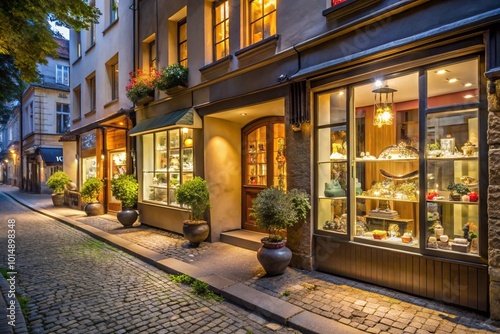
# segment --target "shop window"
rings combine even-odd
[[[331,91],[317,93],[316,98],[316,145],[317,167],[316,175],[317,197],[316,230],[319,234],[342,238],[360,243],[425,253],[456,256],[465,255],[471,259],[479,254],[479,237],[485,214],[481,214],[480,164],[479,149],[486,136],[479,131],[479,107],[478,86],[479,60],[475,58],[459,62],[448,62],[439,67],[431,66],[399,75],[393,75]],[[437,72],[442,68],[471,84],[457,85]],[[427,89],[419,89],[419,79],[423,75]],[[423,109],[421,101],[427,101],[427,107]],[[464,100],[466,94],[473,94],[471,98]],[[425,132],[425,138],[418,137]]]
[[[251,45],[264,39],[276,34],[276,0],[249,0],[249,39]]]
[[[346,92],[344,88],[336,91],[318,95],[317,99],[318,111],[318,165],[317,188],[322,191],[318,195],[318,216],[317,221],[319,230],[342,234],[347,234],[347,228],[348,224],[347,217],[347,173],[348,169],[347,158],[348,141],[346,119],[347,121],[346,96]]]
[[[214,60],[218,60],[228,55],[229,55],[229,0],[221,1],[214,2],[214,38]]]
[[[193,129],[182,128],[142,135],[143,153],[143,200],[154,202],[158,204],[173,206],[181,206],[176,202],[175,195],[177,187],[184,182],[193,178],[193,174],[194,170],[193,165]]]
[[[97,177],[97,160],[95,156],[92,157],[82,158],[82,185],[88,179],[93,177]]]

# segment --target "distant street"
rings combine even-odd
[[[8,262],[8,235],[15,235],[15,269],[18,273],[15,290],[29,298],[30,311],[27,321],[32,333],[209,333],[271,333],[294,332],[289,329],[273,325],[259,317],[229,303],[203,299],[193,295],[188,287],[173,283],[167,274],[135,258],[62,223],[33,212],[0,193],[0,267],[6,269]],[[15,219],[15,224],[8,225],[9,219]]]

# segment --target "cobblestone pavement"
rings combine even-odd
[[[235,275],[243,283],[252,288],[280,298],[309,311],[340,322],[369,333],[482,333],[500,333],[500,324],[491,322],[486,315],[433,300],[418,297],[376,286],[315,271],[311,272],[288,268],[283,275],[275,277],[266,277],[258,264],[255,267],[248,257],[255,259],[255,253],[221,243],[201,243],[200,247],[195,249],[187,249],[182,246],[185,242],[182,236],[145,226],[128,229],[123,229],[114,216],[86,217],[84,213],[74,210],[54,208],[51,203],[50,196],[32,195],[15,192],[15,194],[39,207],[72,216],[77,220],[155,251],[169,257],[173,257],[198,266],[217,266],[236,251],[238,259],[231,269],[224,271],[225,275]]]
[[[204,299],[192,294],[189,287],[172,282],[166,273],[62,223],[31,211],[0,194],[0,244],[2,267],[7,265],[7,219],[15,218],[16,268],[17,272],[16,291],[29,298],[28,325],[32,333],[241,333],[276,333],[295,332],[226,302],[219,302],[212,299]]]

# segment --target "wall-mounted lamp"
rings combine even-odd
[[[301,123],[297,123],[299,124],[292,124],[292,129],[294,132],[298,132],[301,131]]]

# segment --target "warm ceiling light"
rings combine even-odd
[[[240,113],[241,116],[246,116],[248,114],[246,113]]]
[[[375,99],[374,107],[375,113],[374,117],[373,124],[374,125],[380,128],[384,125],[391,125],[393,121],[395,108],[394,107],[394,94],[397,90],[390,88],[386,84],[386,86],[373,90],[374,95]]]
[[[454,83],[458,81],[460,79],[456,78],[450,78],[448,79],[449,78],[445,79],[450,83]]]
[[[446,73],[450,71],[443,69],[439,69],[441,70],[436,70],[435,73],[439,75],[445,74]]]
[[[468,87],[472,86],[472,83],[468,82],[466,83],[464,83],[464,87]]]
[[[375,88],[380,88],[385,86],[385,84],[383,80],[377,79],[374,83]]]
[[[470,94],[466,94],[468,95],[464,95],[465,100],[466,99],[469,99],[474,97],[474,95]]]
[[[182,128],[182,133],[188,133],[188,128]]]

